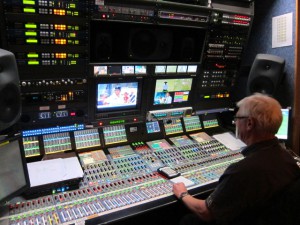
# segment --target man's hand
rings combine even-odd
[[[187,189],[185,185],[183,184],[185,183],[179,182],[181,183],[177,183],[173,184],[173,192],[178,199],[183,192],[187,192]]]

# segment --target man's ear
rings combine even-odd
[[[249,131],[255,129],[256,125],[256,122],[253,118],[249,117],[248,119],[247,117],[246,127],[247,125],[247,130]]]

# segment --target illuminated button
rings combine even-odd
[[[61,15],[61,16],[66,14],[66,11],[61,9],[54,9],[53,12],[54,15]]]
[[[23,0],[23,4],[26,5],[35,5],[35,1],[31,0]]]
[[[37,32],[31,31],[26,31],[25,34],[25,36],[37,36]]]
[[[40,56],[36,53],[28,53],[27,56],[29,58],[37,58]]]
[[[25,13],[35,13],[36,12],[34,8],[24,8],[23,11]]]
[[[66,39],[55,39],[55,44],[65,45],[66,43]]]
[[[62,24],[56,24],[54,25],[55,29],[56,30],[66,30],[66,25]]]
[[[25,24],[25,28],[36,29],[37,27],[37,25],[35,24],[27,23],[29,24]]]
[[[38,43],[38,40],[36,39],[26,39],[26,43],[30,44],[34,44]]]

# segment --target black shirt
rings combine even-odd
[[[247,147],[242,152],[245,158],[229,166],[219,180],[219,183],[217,187],[206,200],[207,207],[209,208],[218,224],[234,224],[234,221],[246,221],[240,224],[251,224],[251,220],[259,214],[270,202],[272,198],[300,176],[300,170],[292,156],[287,151],[282,148],[277,138],[257,143]]]

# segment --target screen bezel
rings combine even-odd
[[[11,199],[21,194],[29,188],[30,188],[30,183],[27,166],[25,155],[21,139],[21,136],[18,135],[18,136],[7,138],[3,140],[0,140],[0,145],[2,145],[4,143],[9,142],[9,144],[12,142],[18,142],[19,149],[19,153],[21,158],[22,165],[24,178],[25,180],[25,184],[19,188],[13,191],[6,196],[4,198],[0,199],[0,205],[4,204],[5,203]],[[14,161],[14,159],[11,160]]]
[[[107,78],[102,77],[100,78],[95,78],[92,82],[94,83],[93,87],[93,91],[91,92],[92,96],[92,102],[96,118],[100,116],[101,118],[101,114],[110,115],[114,114],[118,114],[118,116],[125,116],[127,111],[128,112],[134,112],[137,114],[141,112],[142,102],[143,83],[143,79],[138,79],[134,77],[115,78],[115,79],[111,77]],[[137,84],[136,103],[135,105],[123,106],[114,106],[103,108],[97,108],[98,102],[97,104],[98,99],[97,94],[98,96],[98,84],[116,84],[133,83],[131,82],[136,82]]]

